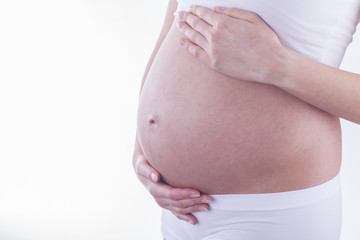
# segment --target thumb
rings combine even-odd
[[[218,6],[214,8],[214,11],[217,13],[226,15],[230,17],[251,22],[253,22],[257,21],[258,17],[257,14],[254,13],[246,10],[236,8],[232,8],[218,7]]]
[[[160,179],[160,175],[150,164],[146,159],[144,155],[140,155],[137,160],[136,168],[135,169],[137,174],[149,179],[150,179],[154,182],[158,182]]]

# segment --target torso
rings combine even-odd
[[[145,156],[153,167],[157,169],[167,183],[176,187],[188,187],[197,189],[208,194],[253,193],[278,192],[310,187],[324,182],[335,176],[339,171],[341,159],[341,135],[339,119],[294,97],[280,89],[273,86],[234,79],[218,73],[200,63],[175,42],[182,35],[173,24],[159,51],[147,76],[141,95],[138,110],[138,137]]]

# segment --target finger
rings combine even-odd
[[[198,198],[201,196],[199,192],[200,191],[194,190],[196,189],[182,188],[176,188],[170,187],[170,188],[166,193],[165,197],[174,201],[176,201],[191,198]]]
[[[210,196],[206,195],[202,195],[201,197],[192,199],[186,199],[169,202],[168,200],[166,204],[164,201],[164,205],[168,204],[167,209],[169,209],[172,211],[182,215],[187,214],[198,211],[208,211],[210,207],[209,204],[212,200]],[[161,200],[162,199],[158,200],[161,201]]]
[[[209,210],[209,206],[205,204],[197,204],[199,205],[195,205],[184,208],[180,208],[172,205],[167,207],[170,211],[175,212],[179,214],[185,215],[188,214],[195,212],[202,211],[207,211]]]
[[[196,198],[189,198],[178,200],[172,203],[175,207],[182,208],[187,208],[193,206],[197,206],[199,207],[203,205],[204,206],[208,206],[208,204],[212,202],[212,200],[209,196],[205,195],[200,196],[202,197]]]
[[[194,211],[203,211],[207,209],[209,209],[209,203],[212,201],[210,197],[205,195],[198,198],[190,198],[179,200],[172,200],[168,198],[159,198],[156,200],[159,205],[165,208],[174,210],[182,214],[185,214],[190,213]]]
[[[142,154],[138,158],[135,170],[137,174],[148,178],[155,182],[158,182],[160,179],[160,174],[153,168],[151,166]]]
[[[201,48],[206,49],[208,42],[206,38],[200,33],[197,31],[196,31],[190,26],[186,23],[181,21],[177,21],[179,22],[176,22],[176,25],[181,32],[190,40],[194,43],[201,47]]]
[[[215,7],[214,10],[217,13],[224,14],[228,16],[253,23],[257,22],[260,18],[257,14],[253,12],[240,9],[236,8],[229,8],[219,7]]]
[[[163,196],[158,196],[157,194],[155,197],[153,193],[156,192],[153,190],[157,188],[158,187],[159,187],[156,182],[155,182],[151,180],[147,177],[141,176],[143,175],[138,175],[138,177],[139,179],[146,188],[154,198],[161,197],[165,197]]]
[[[185,22],[195,30],[205,37],[205,38],[209,38],[211,33],[212,26],[199,17],[193,14],[185,12],[180,12],[179,17],[180,20]]]
[[[180,38],[178,41],[180,44],[182,46],[192,55],[203,63],[209,66],[210,64],[210,60],[207,53],[206,54],[205,50],[192,42],[185,38]]]
[[[142,176],[139,177],[140,180],[146,187],[155,198],[160,198],[169,199],[169,201],[176,201],[184,199],[193,198],[198,198],[201,196],[199,192],[200,191],[194,190],[196,189],[180,188],[174,188],[169,185],[159,182],[155,183],[147,178]]]
[[[175,213],[173,211],[173,213],[178,219],[189,222],[190,224],[195,225],[197,224],[197,219],[191,214],[184,215]]]
[[[192,214],[188,214],[184,215],[173,212],[173,213],[178,219],[189,222],[190,224],[195,225],[197,224],[197,220]]]
[[[216,23],[220,20],[221,16],[220,14],[216,13],[208,8],[201,6],[196,5],[192,5],[191,7],[190,5],[190,12],[195,15],[202,19],[206,22],[212,26],[216,25]]]

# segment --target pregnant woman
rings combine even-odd
[[[339,177],[341,161],[341,133],[339,116],[360,124],[360,76],[337,69],[358,23],[360,4],[358,0],[230,0],[226,1],[212,0],[170,0],[167,14],[163,28],[145,73],[140,95],[138,113],[138,124],[133,163],[139,178],[148,189],[160,206],[164,208],[162,218],[162,232],[166,240],[181,239],[204,239],[288,240],[339,240],[341,223],[341,191]],[[202,6],[189,7],[194,4]]]

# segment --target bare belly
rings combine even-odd
[[[147,77],[140,98],[138,112],[138,137],[145,156],[153,167],[160,172],[164,181],[173,186],[194,188],[209,194],[244,193],[277,192],[305,188],[325,182],[336,175],[340,167],[341,151],[341,137],[339,119],[298,99],[278,88],[273,86],[234,79],[218,73],[200,63],[179,46],[176,40],[181,34],[173,25],[155,59]]]

